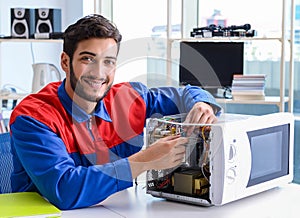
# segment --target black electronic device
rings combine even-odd
[[[40,33],[44,33],[61,32],[61,9],[43,8],[38,8],[36,9],[35,10],[35,22],[36,24],[35,33],[40,34]]]
[[[257,34],[255,30],[251,30],[251,26],[250,24],[238,25],[233,25],[225,27],[221,26],[218,26],[214,24],[210,24],[210,25],[203,27],[201,27],[193,28],[192,32],[190,33],[191,37],[240,37],[253,37]]]
[[[247,31],[251,29],[251,25],[249,24],[244,24],[246,25],[235,26],[237,25],[232,25],[227,27],[223,27],[222,30],[236,30],[241,29]]]
[[[24,8],[11,8],[11,37],[14,38],[30,38],[33,36],[35,25],[35,17],[34,13],[35,13],[34,9]]]
[[[180,42],[180,54],[179,79],[180,85],[187,85],[187,84],[199,86],[205,89],[215,91],[219,88],[231,87],[234,74],[243,74],[244,60],[244,42],[205,42],[185,41]]]

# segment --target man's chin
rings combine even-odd
[[[106,86],[106,90],[102,92],[101,91],[98,95],[97,93],[97,97],[95,99],[96,102],[98,102],[102,100],[107,94],[109,91],[111,87],[112,86],[108,86],[107,88]]]
[[[92,102],[98,102],[102,100],[107,94],[111,87],[111,85],[104,85],[100,88],[102,89],[92,89],[94,90],[88,89],[84,89],[83,86],[80,93],[80,90],[76,90],[77,95],[86,100]],[[85,90],[89,90],[89,92],[83,91]]]

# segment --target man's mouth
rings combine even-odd
[[[98,89],[102,87],[106,82],[106,80],[102,79],[98,80],[86,78],[84,78],[83,81],[89,85],[91,87],[95,89]]]

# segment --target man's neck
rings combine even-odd
[[[93,113],[97,104],[96,102],[92,102],[85,100],[80,97],[76,95],[73,96],[73,101],[82,109],[88,114],[92,114],[92,111]]]
[[[88,101],[82,98],[72,91],[74,90],[68,90],[68,88],[66,88],[66,91],[69,96],[72,100],[74,102],[82,109],[88,114],[92,114],[90,113],[94,112],[95,108],[97,104],[97,102],[94,102]]]

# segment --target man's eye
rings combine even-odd
[[[115,60],[107,59],[108,60],[104,60],[104,63],[107,65],[115,65],[116,63],[116,61]]]
[[[94,58],[90,57],[82,57],[82,59],[81,60],[88,63],[93,63],[95,61]]]

